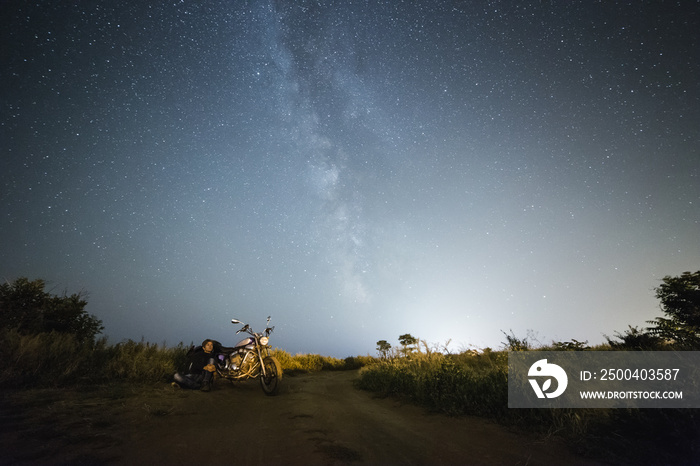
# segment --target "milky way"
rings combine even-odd
[[[90,312],[103,320],[109,340],[198,341],[206,337],[232,341],[232,317],[260,326],[269,314],[277,326],[274,344],[292,352],[312,352],[338,356],[374,353],[375,341],[409,333],[436,345],[452,339],[452,348],[499,346],[505,331],[524,336],[528,330],[543,342],[575,339],[592,343],[661,315],[653,291],[662,277],[700,269],[700,58],[698,2],[620,2],[328,2],[182,1],[170,2],[102,1],[86,2],[2,2],[2,113],[0,117],[0,272],[6,281],[22,276],[47,279],[54,292],[87,290]]]

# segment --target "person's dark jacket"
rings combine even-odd
[[[201,373],[208,364],[213,364],[212,360],[216,357],[214,352],[206,353],[203,348],[199,347],[189,354],[189,359],[190,363],[188,367],[188,373]]]

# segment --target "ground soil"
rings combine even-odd
[[[233,384],[219,379],[210,393],[177,389],[165,384],[138,388],[122,385],[63,390],[4,391],[0,400],[0,464],[154,464],[339,465],[343,464],[412,465],[463,464],[559,465],[590,464],[594,462],[576,456],[554,439],[544,440],[535,435],[513,431],[484,419],[475,417],[451,417],[430,413],[422,408],[388,398],[378,398],[353,386],[357,371],[314,373],[284,378],[278,396],[265,396],[256,381]]]

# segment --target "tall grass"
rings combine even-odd
[[[333,357],[322,356],[315,354],[297,354],[293,356],[286,351],[277,348],[271,351],[273,357],[277,358],[285,372],[293,373],[298,372],[313,372],[325,370],[336,370],[344,368],[344,361]]]
[[[342,359],[314,354],[300,354],[292,355],[286,351],[276,348],[271,351],[271,355],[277,358],[281,365],[285,373],[304,373],[331,370],[349,370],[358,369],[366,365],[374,363],[377,359],[370,356],[364,356],[350,357]]]
[[[360,388],[377,392],[387,396],[391,395],[404,397],[433,410],[452,415],[471,414],[496,417],[501,417],[507,404],[507,356],[504,358],[502,353],[489,353],[482,355],[445,355],[438,353],[428,354],[414,354],[409,357],[386,359],[361,369],[358,384]]]
[[[174,347],[130,340],[110,346],[105,338],[92,342],[81,343],[73,335],[55,332],[26,335],[13,330],[0,330],[0,341],[4,341],[0,348],[0,387],[41,387],[62,386],[81,383],[107,382],[113,380],[148,383],[168,380],[185,359],[187,348],[181,343]]]
[[[74,379],[80,374],[87,370],[89,365],[90,351],[78,343],[74,336],[60,333],[43,333],[32,335],[22,335],[15,331],[3,331],[0,338],[3,343],[0,347],[0,384],[4,386],[22,386],[35,384],[44,385],[48,383],[61,384]]]
[[[151,381],[157,381],[171,377],[176,371],[184,366],[188,349],[181,343],[174,347],[168,347],[164,344],[160,345],[142,341],[138,342],[128,340],[106,349],[107,356],[104,365],[105,376],[110,379],[125,379]]]
[[[0,387],[55,387],[81,383],[107,383],[111,381],[127,381],[131,383],[154,383],[170,381],[174,373],[185,368],[189,346],[181,343],[173,347],[141,341],[127,340],[110,346],[104,338],[93,342],[81,343],[73,335],[55,332],[26,335],[13,330],[0,330]],[[280,362],[284,371],[291,373],[302,373],[329,370],[356,369],[373,361],[372,357],[354,357],[343,360],[314,354],[298,354],[293,356],[279,348],[271,352]]]

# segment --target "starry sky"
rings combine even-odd
[[[542,343],[575,339],[595,345],[614,333],[662,315],[653,291],[663,277],[700,269],[700,3],[696,1],[382,1],[106,0],[65,2],[9,0],[1,2],[0,275],[3,280],[43,278],[54,293],[87,291],[89,312],[101,319],[110,342],[128,339],[174,344],[212,338],[233,344],[234,316],[260,329],[269,314],[276,328],[271,344],[293,353],[316,353],[338,357],[375,353],[376,342],[406,333],[453,350],[502,346],[505,331],[523,337],[528,332]]]

